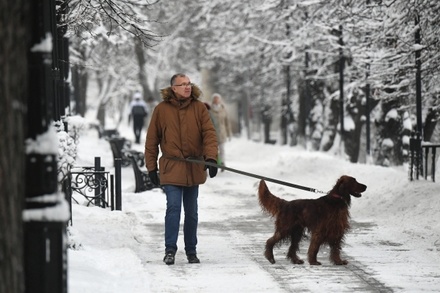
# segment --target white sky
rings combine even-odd
[[[274,250],[277,263],[272,265],[263,256],[265,242],[273,233],[273,222],[259,207],[256,195],[257,179],[225,171],[201,186],[199,198],[199,235],[198,254],[202,264],[192,265],[187,263],[183,248],[183,235],[181,230],[175,266],[166,266],[162,261],[164,253],[163,228],[165,208],[165,196],[158,190],[135,194],[132,167],[122,169],[122,212],[73,204],[73,226],[69,228],[69,244],[76,247],[68,250],[68,274],[69,292],[80,293],[128,292],[132,293],[163,292],[359,292],[386,290],[400,292],[439,292],[440,285],[440,176],[436,177],[438,183],[422,180],[409,182],[405,167],[392,168],[350,163],[340,158],[317,152],[310,152],[301,148],[257,143],[241,138],[233,138],[226,146],[226,162],[229,167],[325,191],[330,190],[340,175],[348,174],[369,186],[361,198],[353,198],[351,211],[353,228],[347,236],[343,254],[349,262],[348,266],[334,266],[329,262],[326,248],[322,248],[318,257],[323,266],[293,265],[285,258],[288,246],[284,245]],[[93,165],[95,156],[100,156],[105,169],[113,172],[112,156],[108,142],[99,139],[94,129],[81,135],[76,166]],[[268,182],[269,189],[275,194],[287,200],[318,197],[320,195]],[[133,139],[131,128],[123,125],[122,136]],[[308,239],[302,245],[299,256],[306,260]],[[144,145],[133,145],[141,152]],[[368,282],[371,287],[362,282],[358,275]]]

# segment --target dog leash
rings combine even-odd
[[[317,193],[321,193],[325,194],[327,192],[321,191],[316,189],[295,184],[268,177],[263,176],[251,173],[236,169],[214,163],[196,159],[189,157],[188,158],[170,157],[170,159],[187,162],[201,164],[209,166],[215,167],[246,176],[260,179],[282,185],[311,192]]]

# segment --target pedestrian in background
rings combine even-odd
[[[130,109],[129,120],[129,124],[132,117],[133,121],[133,129],[135,137],[135,143],[139,144],[140,143],[140,139],[141,133],[145,123],[145,119],[148,115],[149,111],[149,107],[143,99],[143,97],[141,93],[140,92],[136,92],[133,96],[133,98],[130,104]]]
[[[148,128],[145,146],[145,159],[150,178],[153,184],[162,186],[166,195],[165,234],[165,256],[163,260],[167,265],[175,264],[175,255],[178,248],[177,243],[179,233],[182,201],[184,209],[184,222],[183,231],[186,256],[189,263],[200,263],[197,252],[198,203],[199,185],[205,183],[207,176],[206,171],[208,167],[210,178],[215,177],[217,173],[217,167],[184,161],[188,158],[215,163],[218,154],[216,132],[205,104],[199,100],[201,93],[200,89],[191,83],[189,77],[183,74],[174,74],[171,79],[169,87],[161,90],[161,96],[163,100],[155,108]],[[159,148],[162,154],[158,162]]]
[[[226,141],[232,137],[232,133],[225,105],[224,104],[221,95],[215,92],[212,96],[212,102],[210,111],[216,130],[219,151],[217,164],[225,166],[225,145]]]

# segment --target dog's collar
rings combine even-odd
[[[338,200],[342,200],[347,206],[349,205],[346,201],[344,197],[340,195],[335,193],[331,193],[331,197],[332,197]]]

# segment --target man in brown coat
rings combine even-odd
[[[189,78],[183,74],[175,74],[170,81],[170,87],[161,90],[162,102],[155,107],[148,129],[145,146],[145,159],[150,178],[155,185],[161,184],[167,197],[167,206],[165,218],[165,253],[164,262],[168,265],[174,264],[179,231],[182,200],[185,212],[184,227],[184,235],[185,251],[189,263],[199,263],[196,249],[197,241],[198,207],[197,201],[199,186],[207,180],[206,168],[208,168],[210,177],[216,176],[218,168],[211,166],[206,167],[202,164],[192,163],[183,160],[189,158],[216,163],[218,149],[216,132],[204,103],[198,100],[201,93],[200,89],[191,83]],[[161,156],[157,165],[160,147]],[[160,176],[156,175],[159,169]]]

